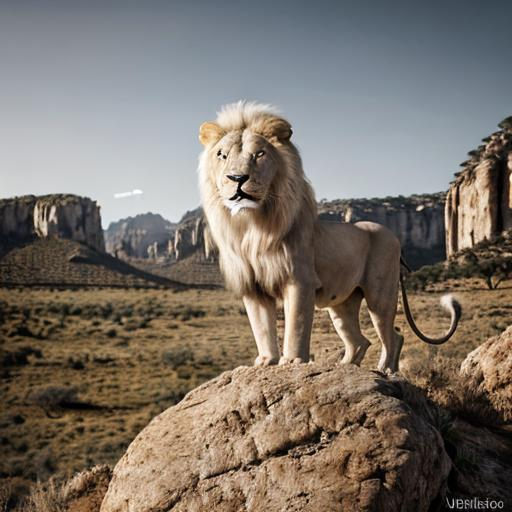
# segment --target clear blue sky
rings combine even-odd
[[[373,197],[445,190],[466,155],[512,111],[512,2],[508,1],[266,1],[100,1],[0,0],[0,196],[65,192],[90,196],[101,203],[104,227],[121,217],[153,210],[172,221],[199,204],[197,188],[198,125],[213,117],[222,104],[240,99],[258,100],[278,105],[294,126],[294,141],[301,150],[305,167],[319,198]],[[114,193],[142,189],[142,196],[114,200]]]

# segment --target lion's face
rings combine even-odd
[[[233,215],[245,208],[258,209],[267,198],[271,185],[275,177],[279,157],[274,147],[262,136],[246,130],[242,132],[238,131],[229,133],[210,149],[211,168],[215,175],[214,177],[218,192],[226,207],[230,209]]]
[[[291,136],[291,129],[286,121],[277,118],[261,119],[260,125],[254,129],[248,128],[227,130],[214,123],[205,123],[201,126],[200,139],[206,147],[207,166],[209,177],[224,205],[234,215],[243,210],[247,211],[256,210],[262,207],[272,196],[273,185],[282,166],[282,159],[278,147]]]

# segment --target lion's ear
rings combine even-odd
[[[293,132],[290,124],[286,120],[279,118],[273,118],[266,120],[263,129],[263,135],[271,142],[284,142],[288,141],[291,137]]]
[[[199,135],[199,139],[202,144],[206,146],[215,143],[222,138],[225,133],[223,129],[217,124],[212,122],[205,122],[200,126]]]

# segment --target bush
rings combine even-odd
[[[41,407],[50,416],[50,412],[63,407],[70,403],[75,403],[78,401],[77,394],[77,388],[73,386],[47,386],[49,387],[42,388],[31,393],[28,398],[28,401],[34,405]]]
[[[175,369],[193,360],[194,358],[194,353],[187,347],[177,347],[172,350],[164,352],[162,358],[165,364],[169,366],[173,369]]]
[[[508,116],[499,123],[498,126],[505,131],[507,131],[512,132],[512,116]]]

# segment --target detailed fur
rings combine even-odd
[[[285,327],[282,362],[309,361],[309,345],[314,306],[328,310],[338,333],[346,345],[344,362],[360,363],[369,344],[359,329],[358,313],[362,297],[366,299],[374,324],[383,344],[379,366],[381,370],[396,371],[403,339],[393,328],[397,302],[400,273],[400,245],[396,237],[384,227],[374,223],[344,224],[318,221],[314,193],[304,174],[299,153],[290,140],[292,133],[291,125],[271,107],[253,103],[239,102],[222,108],[215,123],[209,122],[201,125],[199,137],[205,148],[200,158],[199,172],[202,202],[212,238],[219,251],[220,263],[228,287],[243,298],[259,351],[256,364],[273,364],[279,360],[276,326],[276,299],[283,299],[285,314]],[[452,332],[455,328],[459,316],[452,316]],[[453,299],[448,307],[455,312]]]

